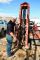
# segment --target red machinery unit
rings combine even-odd
[[[29,25],[29,13],[30,7],[28,3],[25,2],[20,5],[21,7],[20,8],[20,12],[19,16],[20,20],[20,25],[25,25],[26,29],[25,27],[25,33],[26,31],[25,36],[25,47],[28,48],[28,37]]]

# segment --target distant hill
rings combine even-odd
[[[13,17],[1,17],[0,15],[0,20],[4,20],[8,21],[14,19]]]

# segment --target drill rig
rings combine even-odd
[[[34,23],[32,27],[31,28],[29,16],[30,12],[30,5],[26,2],[25,2],[21,4],[20,7],[19,17],[20,25],[18,31],[18,35],[19,45],[19,49],[21,45],[22,48],[21,44],[22,42],[22,38],[24,43],[25,42],[24,44],[25,48],[28,48],[28,43],[32,44],[31,43],[31,40],[33,40],[35,44],[35,40],[40,40],[40,31],[38,30],[38,26]],[[31,38],[31,36],[32,36],[32,37]]]
[[[24,37],[25,43],[25,47],[27,48],[28,47],[28,43],[29,31],[29,8],[30,8],[28,3],[24,2],[26,3],[21,4],[19,17],[20,21],[20,34],[19,32],[20,38],[19,36],[20,40],[19,39],[20,42],[21,43],[23,37]]]
[[[31,41],[33,40],[35,47],[35,52],[33,52],[34,58],[34,60],[36,60],[36,45],[35,40],[40,40],[40,30],[38,30],[38,26],[32,21],[31,22],[29,18],[30,10],[30,5],[26,2],[25,2],[20,5],[19,20],[19,23],[16,30],[18,30],[14,32],[16,32],[16,37],[18,42],[17,45],[18,45],[16,50],[15,51],[15,52],[19,49],[21,48],[22,49],[24,45],[24,50],[26,47],[27,50],[26,51],[29,59],[29,54],[28,56],[29,52],[28,53],[29,49],[29,48],[33,48],[31,46]],[[31,49],[30,49],[30,50],[34,51]],[[29,45],[30,42],[30,47]],[[19,26],[19,27],[18,28],[18,26]],[[39,27],[40,27],[40,26],[39,25]],[[30,53],[31,53],[31,52],[30,51]]]

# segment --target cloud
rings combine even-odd
[[[0,3],[9,3],[13,0],[0,0]]]

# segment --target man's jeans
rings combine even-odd
[[[12,43],[13,37],[12,39],[11,35],[6,34],[7,46],[7,55],[10,56],[11,56],[11,51]]]

